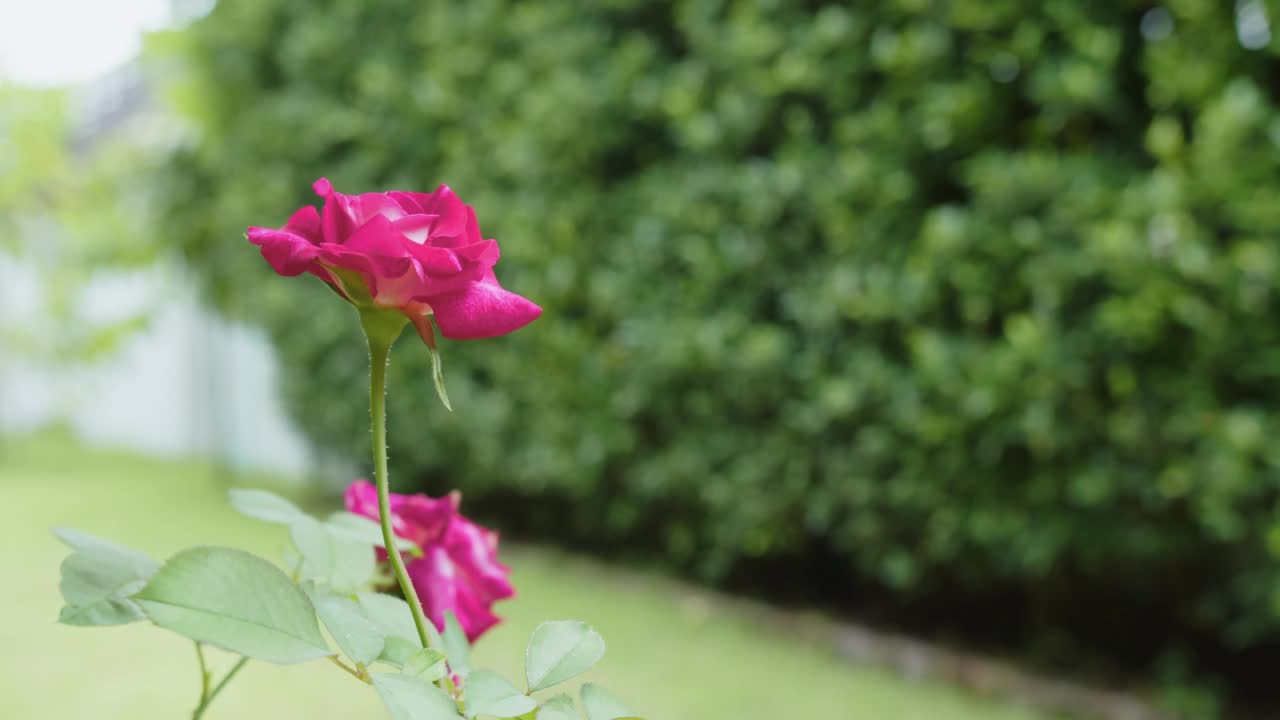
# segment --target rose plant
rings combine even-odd
[[[386,372],[391,346],[410,323],[432,355],[435,385],[447,408],[436,330],[447,339],[498,337],[527,325],[542,313],[536,304],[501,287],[493,271],[500,254],[496,241],[482,238],[474,211],[444,185],[431,193],[393,192],[342,195],[323,177],[313,185],[324,207],[303,206],[280,228],[249,227],[247,237],[279,275],[314,274],[356,309],[369,349],[374,481],[358,480],[346,489],[345,510],[319,520],[284,498],[262,490],[240,489],[230,492],[231,506],[247,516],[288,527],[290,543],[283,567],[239,549],[206,546],[184,549],[161,564],[142,553],[75,530],[60,528],[53,532],[72,550],[61,566],[62,624],[103,627],[145,620],[193,640],[199,667],[199,694],[192,718],[198,720],[250,659],[285,665],[322,659],[376,690],[393,720],[452,720],[479,716],[531,720],[569,720],[580,717],[575,701],[566,693],[542,698],[541,693],[588,670],[604,655],[604,640],[588,624],[571,620],[548,621],[535,628],[526,650],[523,689],[491,670],[471,669],[470,644],[499,621],[491,605],[516,593],[497,557],[498,535],[461,515],[458,491],[441,498],[390,494],[386,458]],[[583,684],[578,699],[589,720],[635,717],[619,700],[597,684]],[[204,659],[207,644],[242,656],[216,682]]]

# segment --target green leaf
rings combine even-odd
[[[351,593],[367,585],[374,572],[376,565],[376,556],[370,547],[362,543],[355,543],[345,538],[341,538],[330,534],[332,545],[332,562],[331,571],[328,578],[330,586],[337,591]]]
[[[603,638],[587,624],[579,621],[550,621],[540,625],[534,630],[526,650],[526,673],[529,690],[534,691],[546,688],[587,671],[603,657],[605,650]]]
[[[197,641],[206,642],[236,653],[277,664],[292,664],[331,654],[317,623],[315,611],[305,594],[281,571],[269,562],[241,550],[213,547],[199,547],[181,551],[166,562],[143,589],[132,597],[150,619],[158,625]]]
[[[466,678],[470,672],[470,644],[459,622],[453,612],[445,611],[445,628],[441,638],[441,643],[449,662],[449,666],[452,671],[461,677]]]
[[[431,357],[432,367],[432,375],[435,388],[439,398],[448,411],[452,412],[452,408],[446,392],[443,375],[441,354],[438,349],[428,346],[429,353]]]
[[[331,532],[328,526],[308,516],[304,516],[289,526],[290,540],[303,558],[301,574],[302,578],[322,580],[338,591],[353,591],[367,583],[374,570],[376,559],[372,550],[368,545]]]
[[[246,516],[272,523],[290,525],[304,518],[310,517],[289,500],[268,491],[256,489],[232,489],[229,494],[229,502],[235,510]]]
[[[98,626],[123,624],[143,619],[141,609],[128,597],[141,588],[160,566],[156,561],[139,552],[70,528],[56,528],[53,533],[74,551],[61,564],[60,590],[67,605],[60,610],[59,623],[80,626]]]
[[[580,690],[582,703],[589,720],[629,720],[638,717],[618,699],[602,687],[593,683],[585,683]]]
[[[382,653],[378,659],[400,668],[410,661],[415,655],[423,649],[418,640],[411,641],[398,636],[385,638],[385,645]]]
[[[328,534],[321,523],[313,518],[305,515],[289,524],[289,534],[291,542],[302,558],[301,577],[305,579],[327,579],[333,567],[333,552],[332,543]]]
[[[393,720],[460,720],[455,702],[440,689],[420,678],[410,675],[386,673],[373,673],[372,682]]]
[[[409,641],[420,647],[420,643],[409,606],[403,599],[385,594],[369,592],[357,593],[357,600],[369,619],[377,626],[385,637],[398,637]]]
[[[428,621],[425,628],[428,636],[430,646],[440,648],[446,651],[446,655],[448,649],[441,634],[436,628],[432,622]],[[469,661],[469,644],[464,658]],[[465,641],[465,632],[462,636]],[[446,613],[446,619],[447,617],[449,613]]]
[[[343,511],[335,513],[329,517],[325,523],[331,533],[376,547],[385,548],[385,544],[379,523],[367,517]],[[420,557],[422,553],[421,548],[415,543],[407,539],[396,537],[396,546],[402,551],[406,551]]]
[[[289,570],[291,577],[296,575],[295,583],[301,580],[303,558],[291,543],[285,546],[281,554],[281,562],[283,567]]]
[[[91,552],[107,552],[122,558],[126,558],[140,567],[149,567],[150,573],[159,568],[161,564],[140,552],[114,543],[77,529],[64,527],[54,527],[51,532],[65,545],[72,550]]]
[[[546,700],[538,710],[535,720],[582,720],[571,697],[564,694],[559,694]]]
[[[343,653],[356,662],[367,665],[377,659],[383,651],[385,642],[379,627],[370,620],[361,606],[354,600],[327,593],[309,583],[304,589],[311,600],[319,617]]]
[[[124,576],[116,574],[111,566],[105,565],[96,558],[86,553],[74,553],[65,558],[61,566],[60,590],[67,603],[60,611],[58,621],[64,624],[76,626],[106,626],[130,623],[145,618],[140,608],[127,597],[147,583],[145,577]]]
[[[443,677],[447,672],[445,655],[434,648],[418,648],[403,664],[401,669],[403,673],[416,676],[428,682],[433,682]]]
[[[398,666],[403,666],[416,653],[422,649],[409,606],[404,600],[389,595],[365,592],[358,594],[358,602],[368,618],[378,627],[385,640],[384,650],[378,658]]]
[[[514,718],[532,711],[537,707],[536,701],[525,695],[499,674],[488,670],[476,670],[467,677],[465,685],[466,708],[465,713],[468,718],[483,715],[501,718]]]

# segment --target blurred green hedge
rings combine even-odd
[[[664,560],[713,580],[759,562],[834,557],[804,571],[818,588],[839,576],[889,589],[896,600],[1009,589],[1031,604],[1020,620],[1048,626],[1089,608],[1100,636],[1150,612],[1170,639],[1205,636],[1231,652],[1275,642],[1280,621],[1280,274],[1280,64],[1262,3],[965,0],[838,3],[613,0],[585,5],[549,1],[225,0],[181,36],[180,97],[195,123],[162,182],[170,203],[165,236],[181,246],[227,308],[267,325],[281,349],[293,413],[319,445],[356,459],[366,452],[365,358],[350,311],[312,281],[277,281],[241,235],[245,225],[281,223],[322,173],[347,192],[451,184],[478,212],[485,235],[503,243],[502,282],[546,306],[544,318],[508,339],[444,345],[453,415],[435,406],[425,350],[406,340],[392,362],[391,453],[401,486],[462,487],[475,506],[507,514],[500,524]]]

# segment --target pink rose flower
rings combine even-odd
[[[509,569],[498,561],[496,555],[498,534],[474,524],[458,512],[460,494],[456,490],[445,497],[434,499],[422,494],[410,495],[390,494],[393,532],[400,537],[413,541],[422,549],[422,558],[404,553],[408,573],[421,601],[425,616],[443,632],[445,611],[452,611],[471,642],[502,619],[490,612],[494,601],[514,596],[515,591],[508,579]],[[378,520],[378,505],[375,485],[365,480],[358,480],[350,485],[344,495],[347,511]]]
[[[329,181],[321,177],[312,187],[324,201],[322,213],[308,205],[295,212],[281,230],[250,226],[247,236],[277,273],[288,277],[308,272],[323,280],[354,305],[400,311],[412,322],[425,343],[434,348],[435,340],[429,317],[433,314],[442,334],[447,338],[468,339],[498,336],[517,330],[541,315],[541,307],[501,287],[492,270],[500,255],[497,241],[482,239],[474,211],[443,184],[431,194],[397,191],[348,195],[336,192]]]

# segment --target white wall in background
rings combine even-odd
[[[311,454],[303,437],[288,419],[278,398],[278,369],[272,348],[261,331],[225,321],[200,306],[177,270],[171,268],[97,277],[82,292],[85,321],[104,322],[125,317],[164,298],[163,304],[153,308],[150,326],[127,339],[111,356],[90,366],[73,362],[63,365],[39,352],[0,345],[0,431],[25,431],[56,422],[67,423],[86,442],[128,448],[160,456],[198,455],[216,458],[240,469],[267,470],[296,476],[308,471]],[[0,255],[0,327],[27,326],[41,322],[38,274],[32,266]]]

